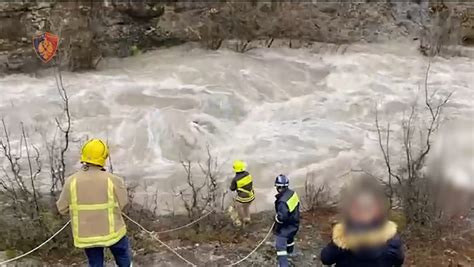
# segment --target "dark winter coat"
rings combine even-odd
[[[276,195],[275,206],[276,215],[275,218],[275,222],[276,222],[274,230],[275,235],[290,238],[295,236],[299,229],[300,217],[300,207],[298,195],[293,191],[288,189]]]
[[[335,264],[336,267],[385,267],[402,266],[404,259],[404,255],[401,241],[396,232],[397,227],[395,223],[389,221],[379,230],[361,235],[351,235],[345,233],[343,224],[339,224],[334,227],[332,241],[322,250],[320,258],[323,264],[327,265],[331,265]]]

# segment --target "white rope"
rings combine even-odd
[[[123,212],[123,216],[136,225],[145,232],[147,233],[154,239],[164,246],[182,260],[191,266],[196,267],[197,265],[193,263],[186,259],[182,256],[175,250],[159,239],[156,235],[157,233],[150,231],[145,228],[137,222],[125,214]],[[0,266],[5,265],[8,263],[12,262],[27,256],[36,251],[45,245],[49,242],[60,233],[69,225],[71,221],[70,220],[56,232],[52,236],[42,243],[33,249],[21,255],[11,259],[1,262],[0,261]],[[264,242],[268,239],[272,232],[275,223],[273,223],[264,239],[260,241],[258,245],[246,256],[236,262],[230,264],[225,266],[234,266],[239,264],[246,260],[262,246]],[[210,214],[215,211],[211,211],[196,220],[180,227],[164,231],[158,233],[166,233],[171,232],[188,227],[193,224],[197,222],[210,215]]]
[[[145,232],[147,233],[154,239],[164,246],[182,260],[188,264],[195,267],[198,266],[186,259],[182,256],[179,253],[159,239],[156,236],[157,233],[150,231],[145,228],[137,222],[132,219],[125,214],[123,214],[123,216],[135,224],[141,229]],[[259,242],[258,244],[248,255],[241,259],[236,262],[230,264],[225,266],[234,266],[239,264],[246,260],[262,246],[267,239],[268,239],[272,232],[275,222],[274,222],[269,229],[269,230],[264,239]],[[210,214],[209,212],[206,216]]]
[[[182,260],[188,264],[194,267],[198,266],[189,261],[182,256],[176,251],[165,243],[156,237],[155,233],[151,231],[148,230],[141,225],[137,222],[132,219],[125,214],[123,212],[123,216],[136,225],[145,232],[147,233],[154,239],[164,246],[173,253],[177,256]]]
[[[0,261],[0,266],[5,265],[8,263],[15,261],[24,257],[34,252],[42,247],[50,241],[66,228],[70,223],[70,219],[66,224],[55,233],[49,238],[38,246],[31,250],[21,255],[11,259],[1,262]]]
[[[213,210],[210,211],[197,219],[185,225],[172,229],[156,232],[155,233],[159,234],[168,233],[183,229],[188,227],[200,221],[208,216],[215,211]]]
[[[238,261],[225,266],[234,266],[239,264],[246,260],[262,246],[264,242],[268,239],[272,232],[273,228],[275,224],[275,222],[274,221],[271,227],[270,227],[268,232],[264,239],[246,256]]]

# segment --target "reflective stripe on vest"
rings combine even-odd
[[[74,243],[76,247],[81,248],[96,246],[111,246],[118,242],[126,233],[126,229],[125,227],[115,232],[115,216],[114,209],[119,207],[118,203],[115,202],[114,191],[114,186],[111,179],[107,177],[107,203],[95,204],[78,204],[77,189],[77,180],[73,176],[70,186],[71,202],[69,208],[71,213]],[[84,237],[79,237],[79,211],[100,211],[102,210],[107,210],[108,225],[109,231],[107,235],[100,236]]]
[[[255,198],[255,196],[253,190],[247,190],[242,187],[244,187],[252,183],[252,177],[249,173],[248,175],[236,181],[237,186],[237,190],[244,193],[248,194],[248,197],[245,198],[237,196],[237,200],[240,202],[249,202],[254,200]]]
[[[251,183],[252,183],[252,177],[250,174],[236,181],[237,185],[237,188],[240,189],[245,186]]]
[[[293,212],[299,203],[299,198],[296,192],[294,192],[292,196],[288,199],[286,203],[287,203],[289,210],[289,212]]]
[[[253,201],[255,199],[255,195],[254,193],[249,191],[244,191],[247,192],[251,192],[249,193],[250,197],[245,198],[238,196],[237,195],[236,200],[242,203],[247,203]],[[242,189],[241,191],[243,191]]]

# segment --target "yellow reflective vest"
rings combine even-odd
[[[243,172],[236,173],[236,174],[232,181],[230,188],[230,190],[235,191],[237,191],[237,194],[236,201],[243,203],[247,203],[253,201],[255,198],[255,194],[253,188],[253,181],[252,176],[247,172],[245,171]]]
[[[107,247],[113,245],[125,236],[126,232],[126,227],[121,214],[121,211],[127,203],[127,193],[125,185],[122,179],[95,166],[87,166],[67,179],[63,190],[57,203],[58,209],[62,214],[70,213],[74,244],[77,248],[100,247]]]

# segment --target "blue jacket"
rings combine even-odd
[[[336,225],[333,230],[333,239],[321,252],[321,260],[324,265],[331,265],[335,264],[336,267],[385,267],[402,266],[404,259],[404,255],[401,241],[399,237],[396,233],[396,224],[392,222],[388,222],[377,235],[379,240],[376,244],[360,246],[358,238],[351,237],[343,233],[343,226],[340,224]]]
[[[299,207],[300,207],[298,195],[293,191],[288,189],[276,195],[275,206],[275,210],[276,214],[275,219],[276,225],[275,223],[274,233],[279,236],[290,238],[295,236],[299,229],[300,217],[300,212]]]

